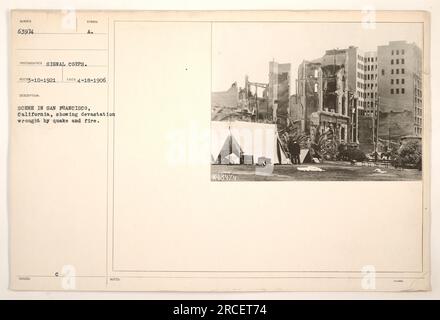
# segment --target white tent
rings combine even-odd
[[[240,162],[240,157],[242,153],[242,151],[239,144],[236,140],[232,134],[229,134],[224,143],[222,148],[219,153],[222,165],[223,164],[232,164],[232,161],[230,161],[230,156],[235,154],[235,158],[238,159],[238,165]]]
[[[219,156],[222,149],[224,145],[226,140],[229,136],[230,135],[229,124],[228,122],[216,121],[211,121],[211,157],[214,162],[214,163],[218,163]]]
[[[300,163],[311,163],[312,161],[309,149],[301,149],[300,152]]]
[[[225,162],[227,161],[227,164],[240,164],[240,159],[236,154],[232,153],[228,155],[225,158],[226,161]],[[223,164],[223,161],[222,162]]]
[[[243,156],[249,156],[253,157],[253,162],[257,163],[258,159],[262,157],[269,159],[272,164],[288,163],[287,157],[282,149],[275,124],[271,124],[239,121],[211,121],[211,156],[215,163],[222,163],[221,159],[232,153],[238,156],[239,160]]]

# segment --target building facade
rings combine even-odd
[[[348,83],[347,79],[346,70],[343,64],[336,64],[342,61],[337,60],[332,64],[326,64],[316,61],[311,62],[307,61],[303,61],[298,69],[298,75],[296,103],[290,105],[297,108],[291,112],[295,118],[292,119],[294,123],[298,123],[302,131],[310,136],[311,140],[315,140],[315,136],[329,133],[339,142],[345,142],[349,140],[350,128],[350,111]]]
[[[356,106],[360,113],[363,114],[366,107],[366,87],[365,82],[366,76],[365,76],[367,69],[366,60],[363,52],[357,47],[351,46],[345,49],[338,49],[326,50],[324,56],[313,61],[319,61],[323,66],[338,65],[343,65],[345,70],[347,81],[348,90],[353,98],[356,99]]]
[[[363,108],[362,115],[369,116],[373,116],[377,100],[378,94],[378,69],[377,52],[373,51],[365,53],[363,57],[364,61],[364,79],[363,83],[364,89],[364,104]]]
[[[399,123],[390,119],[386,122],[379,120],[379,127],[388,127],[401,132],[400,135],[411,135],[422,136],[422,115],[423,111],[422,82],[422,56],[421,49],[414,44],[403,41],[392,41],[387,45],[379,46],[377,51],[378,61],[378,87],[379,107],[380,113],[388,113],[392,112],[410,115],[412,124],[411,126],[406,125],[399,128]]]

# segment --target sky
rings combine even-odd
[[[376,23],[376,29],[366,29],[359,23],[259,23],[214,23],[212,33],[212,91],[225,91],[236,81],[240,87],[244,86],[244,76],[249,74],[249,81],[268,83],[269,61],[275,60],[280,63],[291,63],[291,94],[295,93],[294,85],[299,64],[304,60],[312,60],[324,56],[325,50],[338,48],[343,49],[351,45],[359,47],[363,51],[376,51],[378,45],[386,45],[390,41],[404,40],[415,43],[422,49],[422,25],[411,23]]]

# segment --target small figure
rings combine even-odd
[[[297,141],[292,138],[289,142],[289,143],[288,147],[292,164],[300,164],[300,146]]]

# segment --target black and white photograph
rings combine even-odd
[[[309,22],[214,23],[212,34],[211,150],[211,181],[290,181],[294,180],[353,181],[385,181],[420,180],[422,175],[423,89],[422,77],[423,55],[423,25],[418,23]]]

